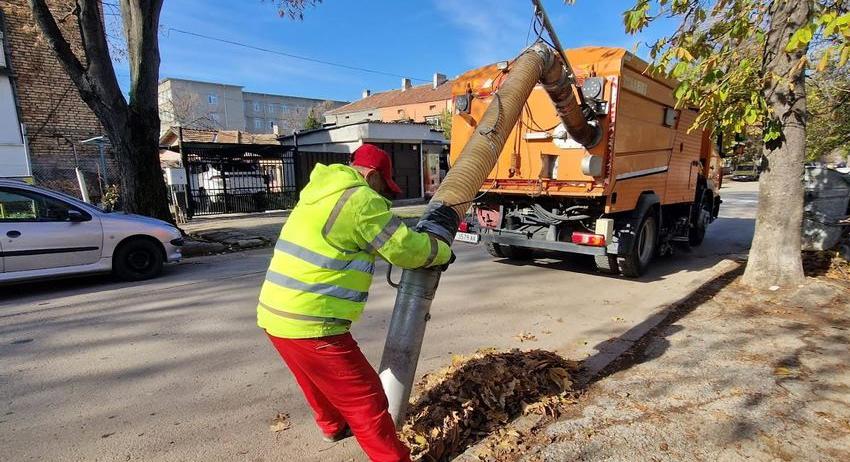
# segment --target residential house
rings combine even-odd
[[[444,74],[435,73],[431,83],[417,86],[413,86],[410,79],[402,79],[401,88],[373,94],[368,90],[364,90],[362,99],[329,111],[325,112],[325,122],[329,124],[344,125],[363,121],[402,122],[408,121],[415,122],[426,122],[438,127],[440,118],[444,112],[452,110],[451,89],[451,83]]]
[[[448,169],[444,166],[448,152],[448,143],[444,138],[442,133],[429,124],[421,122],[388,123],[377,121],[363,120],[352,124],[342,125],[328,125],[320,129],[297,133],[279,138],[280,142],[285,148],[294,153],[296,165],[298,165],[296,183],[301,187],[306,183],[315,164],[348,163],[351,154],[364,143],[374,144],[388,152],[392,158],[395,180],[403,192],[396,199],[412,199],[421,198],[433,193],[439,184],[441,169]]]

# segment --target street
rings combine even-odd
[[[364,460],[353,438],[337,444],[323,443],[297,386],[263,333],[255,325],[256,298],[271,254],[267,249],[192,259],[168,268],[162,278],[140,284],[118,283],[97,277],[0,288],[0,443],[6,460]],[[553,350],[573,360],[592,358],[587,365],[601,364],[618,353],[619,337],[716,275],[723,260],[747,252],[752,235],[758,184],[725,182],[720,218],[710,226],[703,246],[659,259],[645,277],[634,280],[597,274],[583,257],[563,261],[541,257],[533,262],[494,261],[482,247],[456,243],[457,262],[444,275],[434,303],[418,369],[419,375],[449,363],[453,354],[467,354],[484,347]],[[373,366],[378,364],[396,291],[385,283],[386,264],[379,265],[363,319],[352,331]],[[272,418],[279,412],[290,415],[292,427],[277,433],[268,429]]]

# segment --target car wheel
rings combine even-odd
[[[632,247],[627,255],[619,259],[620,267],[624,276],[632,278],[639,277],[644,274],[655,255],[657,247],[657,242],[658,230],[656,217],[653,211],[649,209],[642,218],[638,227],[638,232]]]
[[[134,239],[121,244],[115,252],[113,256],[113,273],[120,279],[126,281],[140,281],[150,279],[157,276],[161,273],[163,266],[163,253],[156,243],[146,239]]]

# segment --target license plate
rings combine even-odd
[[[475,244],[479,243],[480,239],[480,234],[458,232],[455,236],[455,240],[459,241],[464,242]]]

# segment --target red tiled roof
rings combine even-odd
[[[435,89],[431,84],[427,84],[413,87],[407,90],[392,90],[374,94],[370,96],[326,112],[326,114],[334,115],[366,110],[420,103],[435,101],[444,101],[451,98],[451,81],[446,81],[440,85]]]

